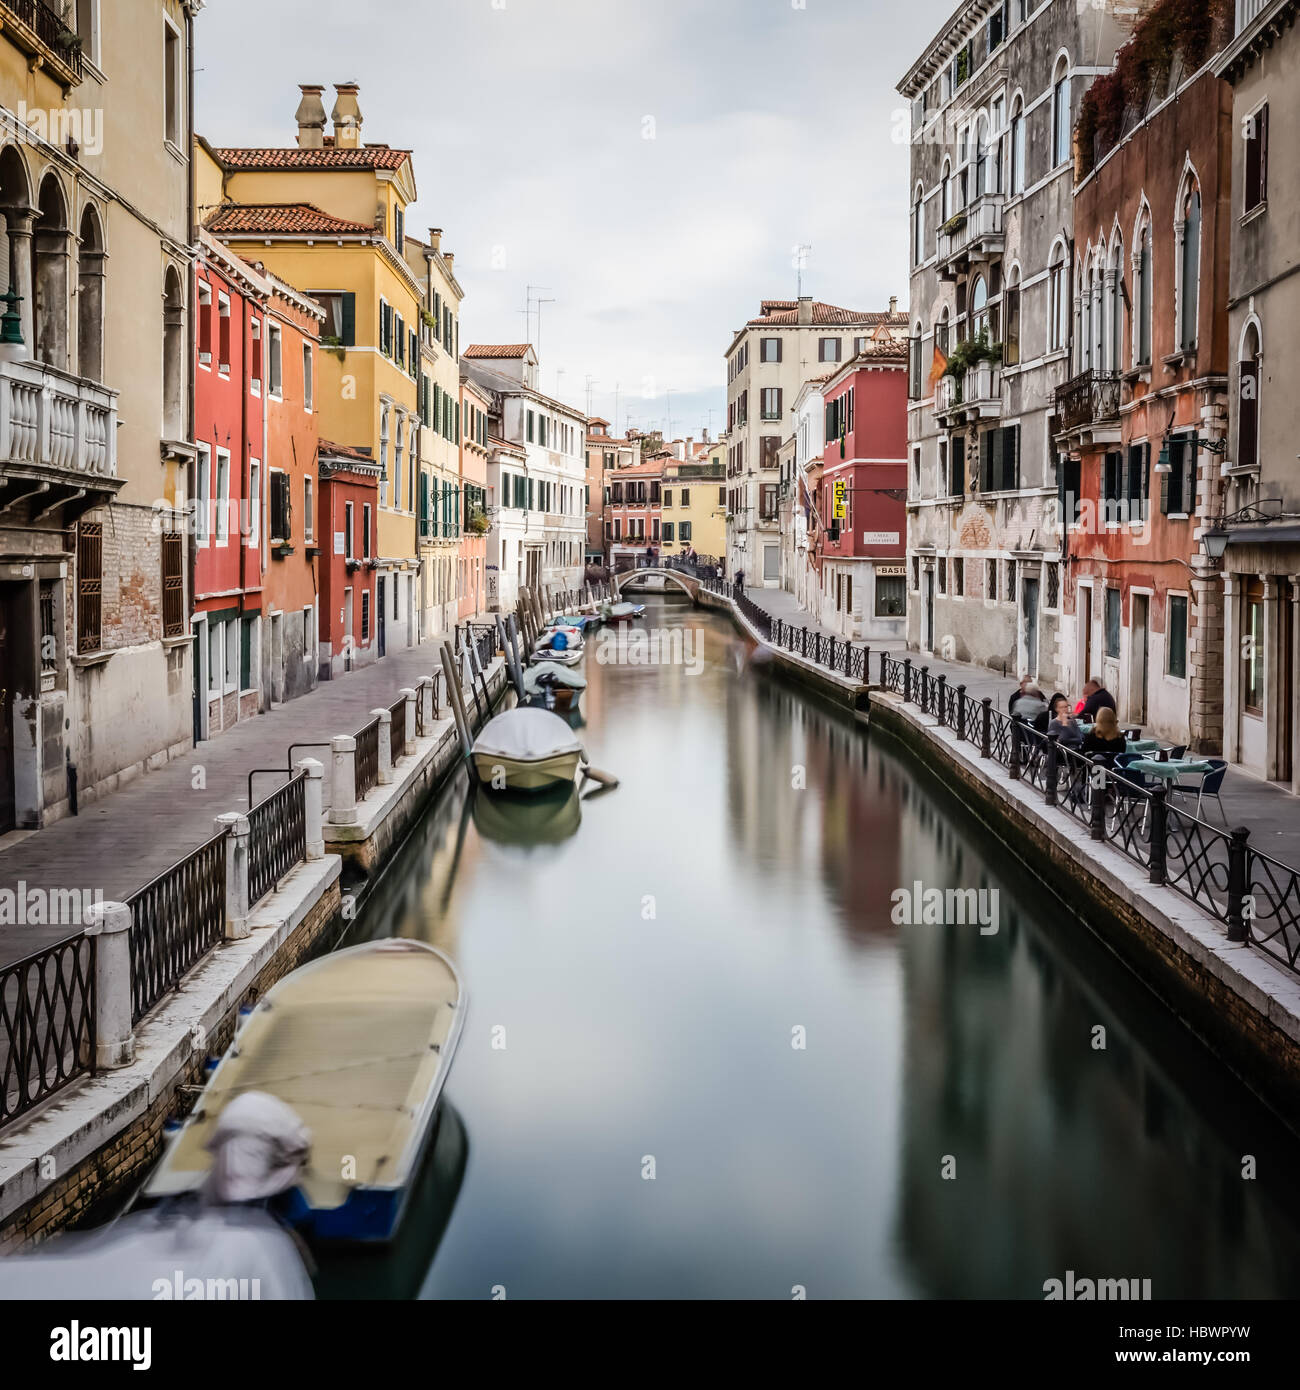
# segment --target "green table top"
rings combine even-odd
[[[1127,764],[1127,770],[1171,780],[1175,780],[1181,776],[1207,773],[1213,771],[1213,764],[1200,759],[1187,759],[1171,760],[1162,762],[1155,759],[1140,759]]]

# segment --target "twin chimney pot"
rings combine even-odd
[[[327,118],[322,96],[326,89],[322,84],[300,84],[302,96],[296,114],[298,130],[297,143],[301,149],[317,149],[329,146],[337,148],[360,148],[363,117],[358,103],[359,85],[353,82],[335,84],[336,99],[332,113],[333,133],[327,137],[325,130]]]

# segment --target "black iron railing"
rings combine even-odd
[[[390,755],[394,762],[408,751],[406,737],[406,699],[402,695],[390,706]]]
[[[130,949],[133,1022],[148,1012],[168,990],[175,987],[190,968],[224,936],[226,903],[226,834],[223,830],[137,891],[126,901],[131,910]]]
[[[1079,428],[1096,423],[1119,419],[1121,374],[1089,369],[1077,375],[1056,390],[1057,415],[1065,429]]]
[[[84,1073],[95,1070],[94,985],[94,939],[78,933],[0,969],[0,1127],[18,1117]]]
[[[931,677],[928,667],[881,653],[879,683],[956,730],[958,740],[978,744],[981,755],[1007,768],[1009,779],[1028,783],[1041,792],[1046,803],[1088,827],[1091,839],[1104,841],[1147,871],[1150,882],[1171,888],[1228,928],[1229,940],[1249,942],[1292,971],[1300,974],[1300,871],[1252,848],[1248,828],[1221,829],[1197,817],[1162,785],[1150,788],[1142,777],[1112,766],[1102,754],[1090,757],[1060,745],[1056,732],[1042,733],[992,707],[991,699],[975,700],[958,684],[955,700],[944,676]]]
[[[273,792],[249,811],[249,900],[250,906],[275,889],[277,885],[306,855],[305,773],[299,772],[284,786]]]
[[[82,44],[80,37],[65,22],[61,16],[41,0],[0,0],[0,6],[18,18],[37,39],[58,57],[75,75],[79,83],[84,74]]]
[[[370,792],[378,783],[379,761],[379,721],[376,716],[356,734],[355,767],[355,794],[358,801]]]

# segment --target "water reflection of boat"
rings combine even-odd
[[[578,830],[581,820],[581,800],[576,785],[549,789],[526,798],[487,794],[477,790],[474,795],[473,818],[476,829],[483,838],[502,844],[525,846],[557,844],[569,838]]]
[[[216,1068],[195,1109],[145,1185],[144,1198],[154,1203],[205,1190],[214,1171],[211,1143],[226,1110],[260,1091],[289,1107],[310,1132],[310,1155],[293,1185],[273,1200],[275,1209],[290,1224],[319,1240],[387,1241],[396,1233],[431,1135],[436,1108],[461,1031],[467,1005],[456,967],[439,951],[419,941],[382,940],[331,953],[286,976],[263,997]]]
[[[601,614],[605,622],[614,624],[628,622],[643,617],[646,611],[645,605],[623,601],[610,604],[606,603],[602,607]]]
[[[433,1140],[420,1173],[412,1186],[406,1216],[396,1239],[382,1248],[367,1246],[328,1246],[316,1250],[318,1265],[313,1281],[318,1299],[412,1299],[418,1295],[453,1212],[462,1184],[468,1156],[468,1140],[462,1116],[445,1097],[439,1108]]]

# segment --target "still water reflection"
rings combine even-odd
[[[720,618],[652,599],[650,624],[686,624],[702,633],[704,668],[599,665],[589,648],[582,734],[592,761],[622,778],[619,790],[584,801],[562,796],[522,809],[477,799],[460,777],[395,858],[352,936],[418,936],[452,953],[468,985],[471,1009],[447,1091],[465,1131],[450,1220],[418,1288],[423,1297],[605,1297],[787,1297],[798,1284],[812,1297],[1042,1297],[1043,1280],[1066,1275],[1150,1278],[1155,1298],[1300,1294],[1300,1219],[1291,1190],[1300,1147],[1060,906],[901,752],[747,666],[743,644]],[[985,887],[999,892],[999,930],[893,924],[890,893],[919,879],[928,887]],[[1256,1156],[1258,1179],[1242,1180],[1243,1154]]]

